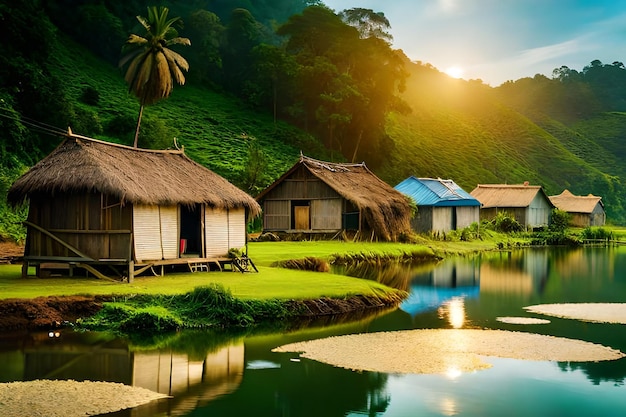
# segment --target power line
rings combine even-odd
[[[7,111],[8,110],[4,108],[0,108],[0,117],[14,121],[20,123],[33,130],[39,133],[47,134],[53,136],[63,136],[67,134],[65,130],[55,126],[44,123],[22,115]]]

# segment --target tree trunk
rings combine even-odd
[[[363,135],[363,131],[361,130],[360,129],[358,138],[353,154],[351,163],[352,162],[354,164],[356,159],[358,150],[360,145],[361,140]]]
[[[138,138],[142,116],[144,106],[142,105],[140,105],[140,110],[137,122],[137,124],[134,139],[133,147],[137,148],[138,146]]]

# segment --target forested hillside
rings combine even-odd
[[[353,9],[337,14],[317,1],[182,0],[166,2],[171,16],[182,17],[177,32],[191,40],[191,46],[175,49],[190,62],[185,85],[176,85],[171,96],[143,110],[139,146],[157,148],[183,146],[189,155],[253,195],[272,182],[303,153],[323,159],[362,161],[392,186],[409,175],[451,178],[470,192],[478,183],[529,181],[544,186],[549,194],[558,194],[566,188],[574,193],[602,195],[611,222],[626,224],[625,197],[626,157],[626,69],[619,60],[608,65],[596,60],[581,70],[559,67],[550,78],[538,75],[491,88],[478,80],[454,80],[428,64],[413,62],[390,45],[390,22],[373,10]],[[140,0],[75,2],[70,0],[25,0],[16,5],[0,4],[0,123],[0,190],[2,194],[0,234],[17,237],[20,229],[11,224],[24,215],[4,207],[4,196],[13,179],[56,147],[69,126],[75,133],[131,145],[140,103],[129,91],[118,64],[126,37],[141,30],[136,17],[154,3]]]

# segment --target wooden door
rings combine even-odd
[[[310,215],[310,211],[309,206],[294,206],[295,225],[295,229],[300,230],[310,230],[310,221],[309,223]]]

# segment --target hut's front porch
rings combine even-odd
[[[96,260],[88,258],[74,257],[40,256],[25,256],[22,265],[22,277],[28,276],[29,267],[35,267],[35,275],[39,277],[49,277],[56,274],[64,274],[73,277],[76,269],[81,269],[100,279],[118,282],[132,282],[135,276],[147,273],[156,276],[163,276],[166,270],[175,268],[179,271],[197,272],[220,271],[234,271],[245,272],[249,270],[249,266],[256,268],[249,258],[235,258],[219,257],[215,258],[185,257],[174,259],[134,262],[123,259],[102,259]]]

